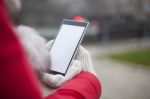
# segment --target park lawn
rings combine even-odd
[[[150,48],[146,49],[142,49],[128,52],[118,53],[114,53],[107,56],[111,57],[113,59],[117,59],[118,60],[132,63],[141,64],[147,66],[149,66],[150,68]]]

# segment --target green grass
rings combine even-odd
[[[110,57],[113,59],[117,59],[118,60],[132,63],[141,64],[146,66],[150,66],[150,47],[149,49],[145,49],[139,50],[128,52],[120,53],[116,53],[108,55]]]

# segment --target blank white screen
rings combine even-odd
[[[51,70],[59,72],[65,74],[67,68],[72,57],[75,50],[84,31],[85,27],[77,26],[63,24],[61,28],[53,45],[50,51],[51,66],[50,67]]]

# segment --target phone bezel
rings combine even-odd
[[[72,20],[64,19],[62,22],[60,27],[58,31],[58,34],[57,34],[51,48],[50,47],[50,51],[51,49],[52,48],[54,43],[56,39],[63,24],[72,25],[76,26],[80,26],[85,27],[85,28],[78,43],[71,58],[66,70],[65,73],[63,73],[49,69],[49,71],[48,72],[52,74],[60,74],[64,76],[65,76],[69,67],[72,62],[77,51],[79,47],[79,46],[81,43],[85,34],[85,30],[86,31],[89,24],[89,22],[80,22]]]

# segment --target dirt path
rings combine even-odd
[[[128,44],[124,43],[127,44],[123,46],[122,44],[118,46],[119,45],[109,46],[106,47],[97,45],[86,46],[86,47],[91,53],[92,54],[95,68],[98,75],[101,80],[102,85],[103,89],[102,98],[100,99],[150,99],[150,70],[142,69],[141,67],[131,66],[134,64],[127,64],[111,60],[112,59],[103,58],[104,53],[109,53],[114,51],[118,51],[134,49],[138,46],[134,44],[133,45],[130,43]],[[99,60],[97,57],[98,54],[102,56]],[[142,45],[137,45],[140,46],[145,47]]]

